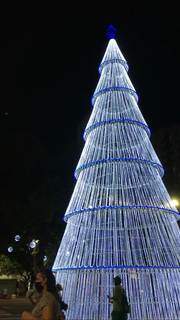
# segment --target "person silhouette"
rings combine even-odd
[[[109,300],[109,302],[113,304],[113,310],[111,314],[111,319],[114,320],[127,320],[128,318],[128,313],[130,313],[130,306],[127,300],[127,298],[125,290],[122,285],[121,278],[118,276],[117,276],[113,279],[115,285],[113,289],[113,295],[112,297],[108,296]]]

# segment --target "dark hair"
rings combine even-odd
[[[63,290],[62,285],[58,283],[57,285],[56,283],[56,287],[58,291],[62,291]]]
[[[117,275],[114,279],[115,285],[120,285],[121,283],[121,278],[118,276]]]
[[[47,284],[46,282],[47,287],[47,291],[51,292],[58,301],[59,301],[59,299],[58,290],[57,290],[55,277],[53,273],[50,269],[42,269],[38,271],[37,272],[37,273],[41,273],[47,280]]]
[[[68,306],[62,299],[59,295],[58,290],[59,292],[58,286],[59,284],[56,285],[56,282],[55,277],[53,273],[50,269],[43,269],[41,270],[40,270],[36,273],[41,273],[47,280],[47,284],[46,282],[47,287],[47,291],[51,292],[59,303],[60,305],[60,309],[63,310],[67,310]]]

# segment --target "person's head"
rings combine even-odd
[[[56,283],[55,278],[51,270],[47,269],[43,269],[45,270],[41,270],[36,273],[35,284],[36,289],[38,292],[42,292],[42,291],[46,290],[50,292],[55,293],[57,291],[56,287]]]
[[[120,277],[119,276],[115,276],[117,277],[114,277],[114,281],[115,285],[121,285],[121,281],[122,282]]]

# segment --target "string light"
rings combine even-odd
[[[20,241],[21,238],[20,235],[16,235],[14,239],[15,239],[16,242]]]
[[[36,239],[35,241],[34,239],[30,242],[29,247],[32,249],[34,249],[37,245]]]

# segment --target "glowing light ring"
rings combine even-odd
[[[122,162],[120,161],[127,162],[135,162],[144,163],[148,165],[151,165],[158,168],[159,170],[160,175],[163,176],[164,172],[163,167],[159,164],[150,160],[143,159],[139,158],[106,158],[108,159],[103,159],[94,161],[84,164],[77,169],[76,169],[74,174],[77,179],[78,174],[83,170],[87,169],[87,168],[95,166],[100,164],[114,162]]]
[[[80,213],[84,213],[88,212],[88,213],[101,210],[118,209],[157,209],[161,211],[164,211],[169,213],[179,215],[180,217],[180,213],[174,210],[162,207],[146,205],[110,205],[108,206],[102,206],[91,208],[87,208],[76,210],[66,214],[65,218],[64,216],[64,221],[66,221],[70,218],[69,217],[76,215]]]
[[[105,66],[112,63],[118,63],[122,64],[127,72],[128,72],[129,68],[127,62],[124,60],[117,58],[113,58],[115,59],[112,59],[105,61],[104,62],[100,64],[99,68],[99,72],[101,75],[102,70],[104,67]]]
[[[116,119],[111,119],[98,122],[97,122],[86,129],[84,133],[84,140],[85,140],[88,134],[94,129],[98,127],[102,126],[106,124],[119,123],[126,123],[133,124],[137,125],[141,127],[145,130],[149,137],[151,133],[149,128],[148,127],[148,126],[143,123],[139,121],[126,118],[118,118]]]
[[[115,86],[111,87],[105,88],[101,90],[100,90],[93,95],[92,100],[92,104],[93,106],[98,96],[107,92],[120,91],[127,91],[134,96],[134,97],[137,103],[138,101],[138,96],[135,90],[132,89],[127,87],[121,86]]]
[[[53,268],[52,271],[55,272],[62,270],[93,270],[110,269],[166,269],[164,270],[171,269],[180,269],[180,266],[161,266],[163,265],[157,266],[151,266],[133,265],[113,265],[111,266],[79,266],[63,267]]]

